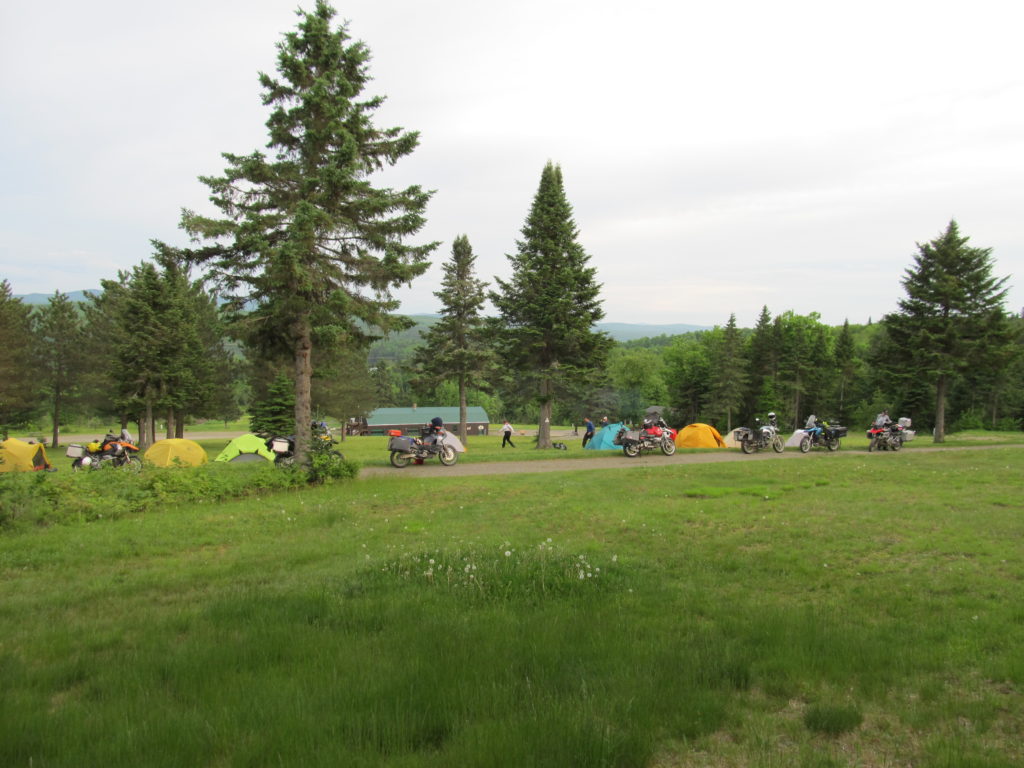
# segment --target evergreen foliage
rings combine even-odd
[[[495,360],[487,333],[487,323],[480,313],[486,299],[486,283],[476,278],[474,266],[476,259],[467,235],[459,235],[453,242],[451,260],[444,264],[441,290],[433,294],[442,302],[441,319],[423,334],[424,344],[415,352],[414,363],[420,376],[435,380],[453,379],[457,382],[460,413],[458,433],[463,443],[467,442],[467,397],[469,388],[486,388],[486,377]]]
[[[899,360],[903,377],[926,381],[934,385],[934,442],[944,442],[946,400],[955,377],[971,372],[992,374],[1005,365],[1012,349],[1012,335],[1003,306],[1007,278],[994,278],[991,248],[968,247],[969,238],[961,235],[957,223],[952,220],[944,232],[931,242],[919,245],[913,266],[907,269],[902,282],[906,296],[898,301],[899,310],[882,319],[893,344],[901,353]]]
[[[30,308],[14,297],[7,280],[0,280],[0,338],[4,339],[0,346],[0,434],[5,440],[10,427],[23,425],[37,405],[33,383],[30,373],[32,369],[32,341],[30,314]]]
[[[48,303],[35,311],[33,319],[33,334],[36,340],[35,354],[36,370],[40,373],[51,408],[52,420],[52,447],[57,447],[59,440],[59,430],[65,410],[76,394],[77,374],[84,362],[83,353],[83,326],[81,316],[77,308],[66,295],[58,291],[49,299]]]
[[[262,73],[263,103],[274,108],[267,124],[271,157],[257,151],[245,156],[225,154],[228,165],[222,176],[202,178],[223,218],[211,218],[186,210],[181,223],[193,236],[213,242],[191,256],[208,267],[208,276],[223,288],[244,320],[247,338],[264,350],[287,350],[294,365],[296,460],[304,464],[309,452],[311,405],[312,355],[314,344],[363,349],[374,337],[372,331],[405,327],[390,290],[425,272],[434,244],[408,245],[403,240],[421,230],[430,193],[415,185],[402,190],[373,187],[368,178],[415,150],[419,135],[399,128],[378,129],[371,120],[384,98],[362,96],[369,81],[369,49],[361,42],[351,42],[345,23],[333,29],[334,8],[319,0],[313,12],[299,11],[299,25],[278,44],[278,80]],[[250,301],[257,306],[251,313],[242,311]]]
[[[282,371],[273,380],[267,390],[266,397],[254,400],[250,405],[250,432],[264,436],[283,436],[295,433],[294,413],[295,409],[295,394],[292,379]],[[305,431],[310,431],[307,424]]]
[[[577,241],[578,233],[566,195],[560,167],[548,162],[542,173],[539,187],[517,244],[517,253],[508,256],[513,271],[509,281],[496,278],[497,289],[489,294],[499,313],[502,323],[498,337],[498,354],[502,365],[522,375],[521,388],[533,393],[533,400],[540,405],[537,448],[551,448],[550,423],[553,404],[560,394],[577,389],[603,367],[611,342],[607,335],[593,331],[594,324],[604,316],[600,303],[600,286],[596,281],[596,270],[588,265],[589,257]]]

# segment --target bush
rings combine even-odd
[[[266,492],[357,477],[358,465],[342,460],[315,472],[280,468],[267,464],[210,464],[199,467],[160,468],[149,466],[137,474],[110,467],[95,471],[76,473],[6,473],[0,476],[0,527],[8,529],[27,524],[46,525],[65,522],[115,518],[181,504],[201,504],[251,496]]]

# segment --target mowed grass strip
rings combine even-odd
[[[1022,763],[1024,632],[1020,448],[965,452],[815,455],[799,460],[428,480],[408,473],[123,518],[18,531],[0,539],[0,764],[14,766],[346,765],[643,766],[1008,766]]]

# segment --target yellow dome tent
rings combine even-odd
[[[15,438],[10,438],[0,443],[0,472],[52,470],[53,468],[46,456],[45,447],[41,444],[24,442]]]
[[[179,439],[175,438],[157,441],[145,452],[144,457],[146,461],[160,467],[183,466],[196,466],[207,463],[208,456],[205,450],[196,442],[188,439]]]
[[[701,448],[726,448],[725,442],[719,432],[712,426],[700,423],[695,423],[685,427],[678,432],[675,439],[676,447]]]

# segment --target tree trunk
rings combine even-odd
[[[945,437],[945,405],[947,382],[947,378],[945,374],[940,374],[937,381],[936,388],[936,405],[935,424],[933,438],[933,443],[944,443]]]
[[[312,348],[311,331],[307,314],[301,314],[292,324],[292,340],[294,352],[295,430],[295,464],[308,467],[311,438],[311,379],[312,369],[311,360]]]
[[[541,381],[541,399],[537,443],[536,447],[539,449],[551,449],[550,426],[550,416],[552,411],[551,392],[552,386],[549,379],[546,378]]]
[[[175,433],[175,428],[176,424],[174,407],[169,405],[166,418],[167,418],[165,437],[169,439],[173,437]]]
[[[145,409],[142,424],[140,424],[139,448],[143,451],[151,445],[154,441],[154,424],[152,403],[148,395],[145,399]]]
[[[54,402],[53,422],[52,443],[51,447],[55,449],[59,446],[59,429],[62,397],[60,389],[58,388],[55,393]]]
[[[459,396],[460,418],[458,430],[459,430],[459,438],[465,447],[468,441],[467,438],[468,433],[467,422],[467,402],[465,377],[460,375],[459,380]]]
[[[184,435],[185,420],[184,415],[179,413],[178,417],[175,424],[175,438],[182,439]]]

